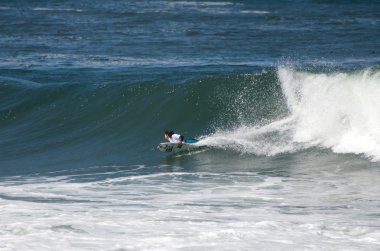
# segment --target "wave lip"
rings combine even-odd
[[[264,126],[241,126],[236,129],[228,131],[218,131],[206,139],[203,143],[219,147],[233,149],[239,152],[270,156],[282,153],[293,152],[312,147],[320,147],[330,149],[336,153],[351,153],[365,156],[373,161],[380,161],[380,70],[372,68],[354,72],[316,73],[296,70],[288,67],[279,67],[276,75],[286,102],[278,105],[285,105],[288,110],[288,115]]]
[[[308,143],[332,149],[336,153],[348,153],[363,154],[375,161],[380,161],[380,102],[379,98],[380,94],[380,72],[370,69],[352,73],[331,73],[331,74],[299,72],[291,69],[283,68],[279,68],[278,75],[280,81],[287,101],[287,105],[291,113],[295,120],[293,140],[297,142]]]

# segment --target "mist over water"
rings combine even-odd
[[[0,250],[105,250],[109,251],[142,250],[380,250],[380,245],[380,133],[380,57],[380,5],[375,1],[280,1],[59,1],[17,0],[0,2]],[[163,132],[169,128],[189,138],[198,137],[207,148],[175,155],[158,152],[155,147],[163,140]]]

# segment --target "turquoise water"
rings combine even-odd
[[[329,2],[325,1],[138,1],[18,1],[0,2],[0,151],[0,250],[378,250],[380,245],[379,196],[380,162],[380,4],[374,1]],[[164,140],[163,131],[175,130],[189,138],[199,137],[208,150],[172,155],[157,151],[156,146]]]

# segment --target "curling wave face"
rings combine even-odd
[[[1,152],[0,163],[11,170],[21,166],[42,169],[74,168],[83,165],[113,164],[121,162],[132,164],[145,160],[155,162],[163,156],[148,150],[162,141],[162,131],[174,127],[187,137],[205,136],[200,143],[219,148],[257,155],[270,156],[318,147],[338,153],[352,153],[362,155],[373,161],[380,161],[380,102],[380,74],[379,69],[369,68],[361,71],[321,73],[302,71],[287,67],[279,67],[248,74],[234,74],[207,76],[200,74],[195,77],[190,74],[188,80],[178,83],[178,79],[162,75],[158,80],[141,83],[128,82],[118,83],[119,75],[110,73],[106,85],[91,72],[82,72],[81,78],[88,76],[88,83],[59,83],[65,72],[49,77],[48,82],[57,84],[46,84],[40,81],[28,82],[18,78],[0,77],[0,89],[5,98],[0,101]]]

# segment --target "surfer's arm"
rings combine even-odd
[[[179,146],[182,146],[184,140],[184,136],[181,135],[179,138],[180,141],[178,143]]]

